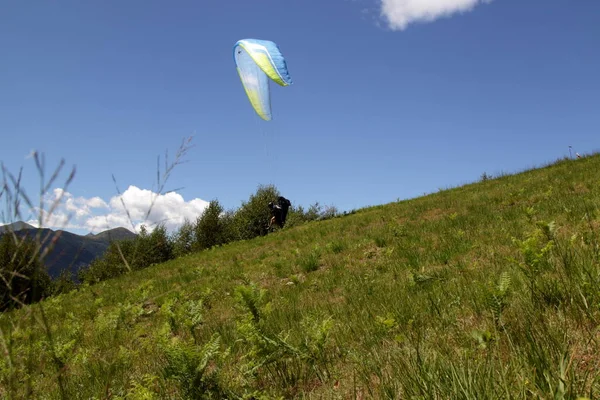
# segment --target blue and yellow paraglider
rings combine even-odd
[[[269,79],[275,82],[281,86],[288,86],[293,83],[288,71],[286,61],[278,47],[274,42],[265,40],[251,39],[244,39],[237,42],[234,47],[234,57],[239,75],[244,88],[250,102],[255,111],[264,120],[269,121],[272,119],[270,95]]]

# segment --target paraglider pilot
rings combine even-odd
[[[270,201],[268,205],[271,211],[271,217],[269,223],[268,229],[270,230],[274,224],[278,225],[281,229],[284,226],[289,208],[291,206],[291,202],[283,196],[279,196],[276,204]]]

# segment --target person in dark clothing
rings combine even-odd
[[[268,205],[271,210],[272,215],[270,219],[268,229],[270,230],[274,224],[278,225],[281,229],[284,227],[287,216],[288,211],[291,206],[291,202],[283,196],[279,196],[276,203],[270,202]]]

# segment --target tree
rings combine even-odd
[[[30,304],[38,301],[50,293],[51,279],[40,259],[38,247],[35,241],[27,236],[19,239],[13,232],[3,234],[0,238],[0,310],[4,310],[24,304]]]
[[[144,225],[140,228],[140,233],[136,239],[136,248],[130,262],[133,264],[131,268],[135,270],[145,268],[151,265],[165,262],[174,258],[173,243],[168,235],[167,230],[164,224],[159,224],[149,235]]]
[[[268,234],[267,228],[270,215],[270,211],[268,207],[268,202],[275,202],[280,195],[279,191],[272,185],[260,185],[255,194],[250,196],[248,202],[243,202],[241,208],[233,215],[233,227],[236,240],[244,240]]]
[[[217,200],[212,200],[204,211],[197,219],[195,227],[195,249],[200,250],[208,249],[214,246],[226,243],[225,227],[222,220],[223,208]]]
[[[88,268],[80,270],[79,275],[79,280],[86,283],[92,284],[124,274],[131,268],[130,264],[135,247],[136,241],[135,239],[112,241],[103,255],[99,258],[92,261]],[[123,259],[127,260],[127,265]]]
[[[175,232],[172,238],[173,246],[174,257],[180,257],[188,254],[193,251],[193,246],[196,240],[195,237],[195,225],[185,218],[184,222],[180,228]]]
[[[137,270],[146,268],[152,265],[165,262],[174,258],[174,246],[173,242],[167,233],[165,226],[161,224],[149,234],[145,226],[141,226],[139,235],[133,239],[124,240],[111,242],[108,248],[101,258],[94,260],[87,269],[81,271],[79,275],[80,280],[89,283],[94,283],[118,276],[133,270]]]

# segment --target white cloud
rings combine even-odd
[[[442,17],[446,17],[456,13],[471,11],[477,5],[484,3],[488,3],[492,0],[381,0],[381,14],[387,22],[389,27],[394,30],[404,30],[410,23],[419,22],[430,22]]]
[[[191,221],[195,220],[204,210],[210,203],[198,198],[187,201],[180,194],[173,192],[162,194],[158,194],[146,189],[141,189],[135,186],[130,186],[119,196],[114,196],[107,202],[99,197],[76,197],[60,188],[55,189],[45,197],[46,210],[42,213],[44,217],[43,226],[54,229],[78,229],[90,231],[95,233],[118,227],[124,227],[129,229],[138,231],[143,223],[151,231],[157,224],[164,223],[169,232],[175,230],[183,223],[186,218]],[[47,214],[49,208],[58,200],[58,205],[50,215]],[[38,226],[37,221],[27,221],[34,226]],[[40,210],[35,210],[39,216]]]
[[[61,210],[56,210],[50,214],[47,209],[40,212],[38,211],[35,213],[37,214],[36,218],[25,222],[35,227],[40,227],[39,220],[40,213],[42,216],[42,226],[46,228],[59,229],[80,229],[79,225],[73,222],[72,216],[68,213]]]
[[[107,208],[110,206],[99,197],[96,196],[87,200],[87,206],[91,208]]]

